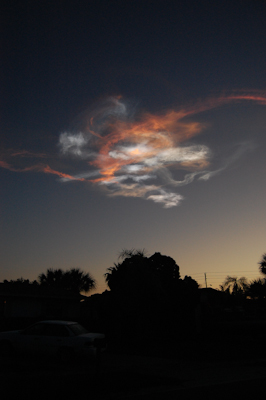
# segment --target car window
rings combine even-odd
[[[81,325],[77,323],[78,324],[74,324],[68,325],[68,327],[74,334],[75,335],[79,335],[88,333],[87,329],[86,329]]]
[[[43,332],[44,336],[52,336],[61,337],[65,337],[69,336],[69,335],[68,331],[64,325],[52,324],[46,324],[46,325]]]
[[[30,335],[43,335],[44,329],[44,324],[38,323],[36,324],[31,326],[27,328],[22,331],[23,334]]]

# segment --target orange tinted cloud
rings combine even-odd
[[[191,144],[191,140],[203,131],[206,126],[202,123],[194,120],[196,115],[204,111],[216,108],[230,102],[247,100],[262,104],[266,103],[265,93],[259,92],[240,92],[214,97],[177,110],[170,110],[160,114],[143,113],[139,115],[133,115],[126,102],[119,98],[111,98],[91,112],[88,118],[88,124],[82,133],[65,133],[60,136],[60,145],[63,154],[74,156],[80,155],[96,173],[91,180],[88,173],[87,177],[92,183],[103,185],[108,189],[109,195],[115,196],[119,195],[124,196],[141,197],[161,203],[167,208],[180,203],[182,197],[170,191],[166,187],[181,186],[190,183],[195,179],[207,180],[223,170],[226,164],[215,170],[208,170],[211,158],[211,151],[207,146]],[[177,169],[186,171],[184,180],[175,180],[172,173]],[[246,152],[249,145],[245,144],[241,149]],[[233,155],[226,165],[233,162]]]
[[[58,176],[67,180],[72,180],[85,181],[85,179],[83,178],[78,178],[74,177],[71,175],[61,172],[55,170],[51,168],[47,165],[43,166],[39,166],[37,167],[40,172],[43,172],[47,174],[53,174]]]
[[[199,101],[191,105],[174,109],[158,114],[144,113],[136,114],[121,97],[113,97],[108,99],[89,112],[83,128],[76,132],[64,132],[59,135],[59,146],[62,157],[40,153],[36,154],[27,150],[12,150],[0,154],[0,167],[16,172],[25,172],[34,171],[58,176],[62,182],[73,180],[90,183],[104,187],[110,196],[140,197],[160,203],[167,209],[179,204],[183,197],[172,190],[176,187],[191,184],[195,179],[202,180],[207,180],[219,173],[250,149],[250,143],[242,143],[232,156],[221,166],[215,170],[210,169],[212,157],[211,149],[207,145],[195,144],[196,137],[206,128],[204,124],[195,120],[197,114],[230,103],[244,101],[251,101],[261,105],[266,105],[266,93],[262,91],[236,91],[231,93],[218,96]],[[184,177],[180,180],[175,179],[175,170],[183,171]],[[81,162],[83,167],[80,172]]]
[[[32,161],[32,159],[36,159],[48,157],[44,154],[38,154],[24,150],[15,151],[13,150],[2,152],[0,156],[3,160],[0,160],[0,167],[8,170],[14,172],[43,172],[43,173],[56,175],[67,180],[77,180],[82,181],[86,180],[82,178],[78,178],[66,173],[58,171],[52,168],[48,164],[44,164]],[[4,160],[4,159],[8,159],[8,162]]]
[[[167,151],[170,151],[181,143],[189,139],[197,134],[203,129],[203,125],[197,122],[185,122],[181,120],[186,115],[182,112],[170,111],[161,116],[145,113],[140,120],[135,122],[128,121],[111,121],[108,134],[99,140],[96,145],[100,148],[96,158],[90,164],[99,169],[101,177],[94,180],[94,182],[98,182],[115,179],[116,174],[120,172],[127,165],[143,163],[143,171],[146,170],[145,166],[150,167],[153,162],[159,167],[162,162],[162,151],[166,157]],[[172,158],[172,162],[189,165],[190,159],[179,160],[176,152],[176,157]],[[202,158],[199,164],[206,166],[206,154],[202,154]]]

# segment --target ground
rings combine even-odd
[[[102,400],[121,399],[146,399],[150,396],[154,399],[191,399],[202,390],[205,394],[205,399],[235,398],[236,395],[245,399],[260,393],[264,388],[266,376],[266,359],[252,359],[237,361],[209,362],[202,359],[188,360],[168,359],[144,356],[122,355],[107,353],[103,355],[100,367],[90,362],[66,364],[44,360],[27,359],[20,357],[3,358],[1,365],[1,391],[6,394],[5,399],[14,399],[23,394],[23,398],[33,398],[44,399],[51,395],[69,398],[78,397]]]
[[[264,391],[266,376],[266,359],[265,338],[266,322],[249,324],[243,323],[229,324],[213,331],[193,335],[185,340],[168,341],[162,340],[151,341],[141,348],[129,346],[129,340],[126,347],[117,345],[109,346],[107,351],[102,354],[101,363],[96,363],[88,360],[63,363],[57,360],[30,358],[14,355],[10,357],[2,357],[0,364],[0,387],[5,396],[5,400],[21,397],[40,400],[55,397],[66,398],[86,398],[98,400],[131,399],[145,400],[150,397],[154,400],[159,399],[193,399],[203,391],[205,399],[236,399],[265,398],[260,394]]]

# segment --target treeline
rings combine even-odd
[[[149,256],[142,250],[122,250],[118,262],[109,267],[104,275],[108,290],[100,294],[95,294],[86,298],[81,304],[80,313],[78,319],[91,330],[105,332],[111,345],[115,347],[127,347],[138,349],[142,346],[157,347],[159,341],[171,344],[199,335],[214,322],[220,321],[230,316],[233,321],[241,317],[255,305],[260,309],[260,315],[266,312],[266,281],[264,277],[250,282],[244,277],[239,278],[232,276],[227,276],[219,290],[200,288],[196,280],[189,276],[180,277],[180,269],[174,259],[157,252]],[[41,273],[36,281],[31,282],[22,278],[15,281],[4,281],[5,285],[30,286],[62,290],[75,294],[88,292],[97,286],[90,273],[86,273],[77,268],[66,271],[49,269],[45,273]],[[266,252],[259,263],[259,271],[266,276]]]
[[[27,279],[21,278],[14,280],[4,280],[3,283],[18,287],[24,287],[25,289],[29,286],[38,286],[46,288],[51,288],[57,290],[63,290],[73,294],[78,294],[81,292],[87,293],[96,287],[96,282],[93,278],[90,273],[86,273],[78,268],[73,268],[64,272],[62,269],[47,269],[46,273],[42,273],[38,276],[37,280],[32,281],[32,282]]]
[[[190,276],[181,279],[179,267],[171,257],[165,256],[157,252],[151,256],[147,256],[143,250],[124,250],[120,255],[119,262],[108,269],[105,275],[106,282],[110,290],[105,292],[101,295],[92,295],[88,304],[95,307],[99,319],[103,324],[103,328],[111,338],[111,342],[127,347],[130,342],[130,348],[147,347],[147,342],[150,348],[159,349],[158,342],[163,341],[165,346],[171,346],[175,343],[181,343],[185,340],[205,337],[206,333],[217,336],[221,327],[220,323],[244,320],[247,317],[263,315],[266,311],[266,286],[265,279],[258,279],[249,283],[246,278],[227,277],[219,290],[200,288],[197,282]],[[266,257],[265,253],[260,264],[260,272],[265,274],[264,264]]]
[[[259,263],[259,271],[265,278],[258,278],[248,282],[247,278],[243,277],[239,278],[235,276],[227,276],[225,280],[221,286],[220,284],[220,290],[225,293],[232,296],[237,297],[240,299],[249,297],[249,298],[262,300],[262,299],[266,298],[266,253],[264,253]]]
[[[199,284],[191,277],[186,275],[184,279],[180,279],[180,271],[179,267],[171,257],[162,255],[158,252],[149,257],[146,254],[145,250],[133,250],[123,250],[119,256],[119,262],[110,267],[104,275],[107,286],[114,293],[122,295],[123,291],[133,296],[142,293],[156,293],[156,296],[160,296],[164,293],[171,297],[179,292],[191,292],[191,290],[199,288]],[[16,280],[4,280],[3,283],[18,287],[37,286],[67,291],[76,294],[81,293],[88,293],[92,290],[97,288],[97,282],[89,272],[85,272],[76,267],[69,270],[55,269],[49,268],[45,273],[41,273],[36,280],[32,281],[28,279],[20,278]],[[218,290],[232,296],[245,297],[249,297],[254,299],[266,297],[266,253],[262,257],[259,263],[259,272],[265,277],[256,279],[249,282],[245,277],[227,276],[222,284],[220,285]]]
[[[110,290],[98,295],[92,295],[88,300],[88,308],[95,308],[98,321],[103,325],[98,327],[106,332],[111,344],[116,347],[125,347],[131,351],[145,347],[161,347],[158,341],[173,341],[194,331],[195,325],[195,308],[199,301],[198,283],[192,278],[188,276],[181,280],[179,267],[171,257],[163,255],[157,252],[150,256],[146,256],[145,251],[134,250],[124,251],[120,254],[119,262],[108,268],[104,278]]]

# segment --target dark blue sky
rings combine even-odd
[[[0,187],[1,279],[34,278],[48,268],[64,268],[79,267],[92,273],[99,282],[99,290],[104,290],[103,273],[116,259],[119,251],[124,248],[146,248],[149,253],[157,251],[173,257],[180,266],[181,275],[190,275],[200,280],[206,270],[213,278],[213,285],[218,285],[227,273],[255,276],[258,272],[257,263],[265,249],[265,177],[266,31],[266,3],[262,1],[80,1],[4,1],[1,7],[1,93],[0,114],[1,152]],[[120,187],[79,180],[81,175],[96,166],[102,177],[107,173],[106,164],[99,164],[104,151],[104,144],[95,140],[92,147],[88,131],[89,119],[97,119],[96,135],[104,129],[104,138],[109,138],[111,129],[121,134],[121,123],[129,133],[116,149],[107,147],[112,161],[126,159],[125,146],[130,142],[131,150],[144,151],[142,147],[155,142],[144,143],[145,131],[138,132],[138,149],[133,131],[142,123],[163,152],[132,160],[126,165],[149,168],[156,156],[156,167],[149,176],[138,175],[138,179],[150,179],[149,193],[143,183],[131,194]],[[208,163],[190,184],[179,187],[178,182],[199,169],[190,165],[177,166],[176,136],[182,146],[197,158],[200,151],[207,151],[200,161]],[[72,140],[77,142],[80,131],[85,142],[81,158],[71,149],[62,149]],[[184,110],[184,119],[176,119],[173,133],[166,121],[170,111],[178,112]],[[188,140],[180,139],[183,120],[194,133]],[[164,148],[159,139],[160,129],[176,143]],[[115,114],[114,105],[127,109],[126,117]],[[172,195],[175,204],[164,209],[166,192],[168,201]],[[164,121],[158,129],[150,122],[164,117]],[[113,176],[125,179],[121,165]],[[175,183],[170,191],[170,175],[163,181],[162,174],[170,174]],[[108,100],[109,114],[116,120],[104,119]],[[200,132],[193,131],[193,121],[201,124]],[[74,177],[76,181],[63,182],[63,175]],[[93,151],[93,160],[84,156]],[[63,143],[63,132],[69,142]],[[159,182],[155,188],[154,174]],[[211,179],[206,178],[206,171],[211,174]],[[166,151],[169,163],[165,164]],[[183,196],[180,204],[177,195]]]

